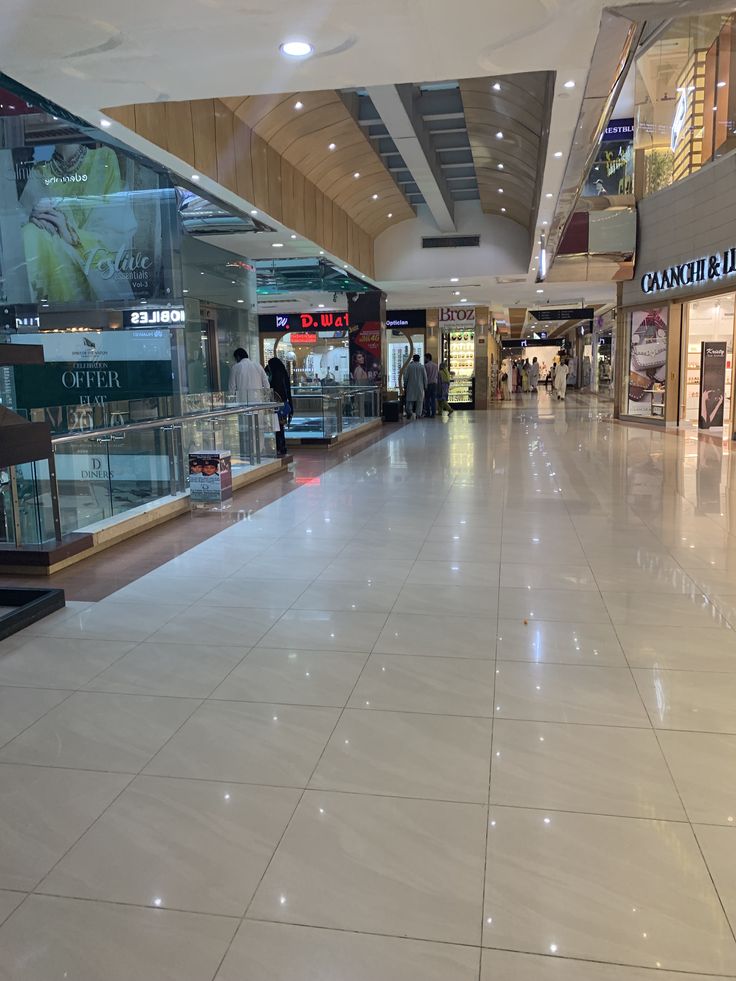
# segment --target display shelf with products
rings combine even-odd
[[[451,331],[443,335],[443,358],[447,363],[453,378],[450,388],[448,401],[451,405],[461,408],[474,408],[475,341],[474,330],[461,330]]]

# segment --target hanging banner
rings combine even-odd
[[[350,378],[354,384],[372,384],[380,382],[381,374],[381,323],[377,321],[368,321],[349,329]]]
[[[699,429],[722,428],[724,419],[725,378],[726,356],[726,342],[704,341],[701,345],[700,388]]]

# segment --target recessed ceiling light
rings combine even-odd
[[[302,103],[299,99],[294,105],[294,109],[297,110],[301,110],[303,107],[303,101]]]
[[[388,213],[387,216],[389,219],[393,217],[393,213]]]
[[[320,250],[319,253],[319,255],[324,255],[324,251],[322,250]]]
[[[321,303],[317,305],[320,308],[324,308],[325,304]]]
[[[328,149],[331,151],[337,150],[336,149],[336,144],[333,142],[328,145]]]
[[[453,291],[453,295],[456,296],[460,296],[460,291]]]
[[[541,294],[545,291],[542,289],[538,289],[535,291],[539,294]]]
[[[347,264],[344,264],[343,267],[344,269],[348,269],[348,268]]]
[[[360,172],[354,172],[353,175],[354,179],[358,179],[360,176]]]
[[[722,88],[726,86],[726,82],[724,81],[720,81],[716,84],[718,88]]]
[[[494,91],[498,91],[497,92],[501,90],[501,86],[499,82],[495,82],[492,87]]]
[[[280,52],[290,58],[305,58],[310,56],[314,51],[314,46],[309,42],[298,40],[284,42],[280,46]]]
[[[496,136],[497,139],[503,139],[504,134],[503,133],[502,131],[497,131]]]
[[[468,302],[467,298],[463,298],[459,301],[462,303],[466,303]]]
[[[200,177],[198,174],[192,174],[192,178],[191,179],[195,181],[199,181]]]
[[[290,238],[293,240],[295,240],[297,237],[297,235],[295,234],[291,234]]]
[[[244,303],[244,300],[243,299],[239,299],[238,298],[237,303]]]
[[[503,163],[499,163],[497,166],[497,169],[502,170],[504,169],[504,165]]]
[[[250,213],[252,216],[256,216],[258,213],[258,211],[254,209],[250,211]]]
[[[186,288],[181,292],[186,293],[187,293],[190,291]]]
[[[546,198],[551,199],[553,196],[552,192],[547,192],[545,196]]]
[[[571,89],[575,87],[575,83],[576,84],[574,80],[569,80],[564,83],[564,87],[567,89]]]
[[[376,192],[372,196],[372,200],[378,200],[379,196]]]
[[[285,247],[282,245],[284,244],[279,242],[275,242],[271,244],[273,248],[280,248]]]
[[[506,208],[504,207],[503,207],[500,209],[502,213],[504,213],[506,212]]]
[[[457,277],[451,277],[450,281],[454,283],[459,282],[459,278]]]
[[[548,221],[545,220],[541,222],[543,226],[547,226],[548,225]]]
[[[109,128],[112,124],[109,120],[105,119],[101,119],[100,121],[100,125],[104,128]]]
[[[563,154],[562,155],[562,151],[557,151],[554,153],[554,157],[557,158],[561,158]]]
[[[498,192],[499,194],[503,194],[504,193],[504,189],[502,188],[498,188]]]

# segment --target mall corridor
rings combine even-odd
[[[372,446],[97,604],[75,604],[0,645],[0,978],[4,981],[143,981],[338,981],[646,981],[649,977],[736,977],[736,784],[736,554],[732,457],[720,442],[613,424],[592,400],[573,395],[562,406],[545,395],[495,411],[403,425]]]

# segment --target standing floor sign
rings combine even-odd
[[[726,351],[726,342],[704,341],[701,345],[700,390],[699,420],[698,425],[700,429],[722,428],[724,420]]]
[[[213,450],[189,453],[189,477],[190,499],[193,504],[214,503],[220,503],[232,497],[232,479],[231,456],[230,451],[224,451]]]

